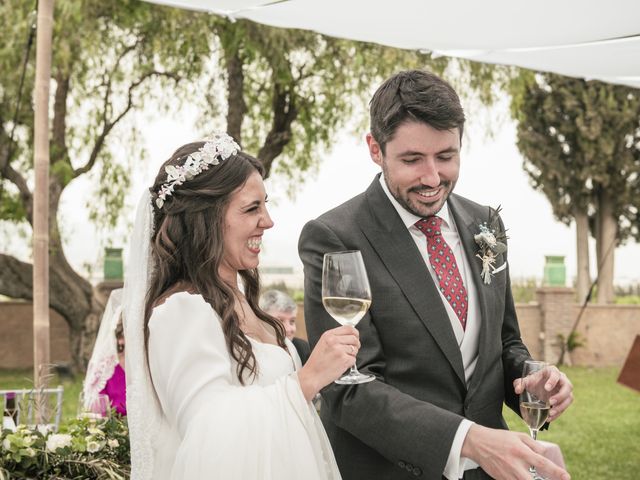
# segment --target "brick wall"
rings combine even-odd
[[[575,349],[571,356],[572,364],[587,366],[622,366],[636,335],[640,335],[640,305],[589,305],[585,311],[577,330],[586,346]],[[574,289],[558,288],[540,288],[537,293],[537,302],[516,305],[522,337],[533,357],[555,362],[558,358],[559,348],[557,344],[557,333],[567,334],[581,309],[574,301]],[[32,336],[32,307],[30,303],[20,302],[2,302],[0,306],[0,368],[32,368],[33,347]],[[51,358],[53,363],[66,363],[70,362],[68,334],[68,328],[64,320],[55,312],[51,310]],[[298,308],[297,337],[307,338],[302,303]]]
[[[542,317],[538,303],[530,303],[528,304],[521,304],[517,305],[517,311],[522,338],[533,358],[542,358],[542,344],[541,327]]]
[[[620,305],[613,307],[594,305],[586,308],[577,331],[586,342],[585,347],[576,349],[572,355],[572,359],[575,364],[590,366],[599,366],[603,365],[622,366],[630,350],[636,335],[640,334],[640,306],[634,305]],[[576,305],[574,312],[578,314],[579,309]]]
[[[1,302],[0,307],[0,368],[15,369],[33,367],[33,307],[31,303],[23,302]],[[52,363],[70,363],[69,344],[69,329],[64,319],[54,311],[50,309],[50,357]]]

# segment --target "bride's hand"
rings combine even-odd
[[[307,361],[298,373],[298,379],[305,397],[309,402],[317,394],[319,390],[336,379],[355,363],[357,353],[360,347],[359,332],[352,326],[342,326],[327,331],[321,336]]]

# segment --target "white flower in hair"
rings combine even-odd
[[[156,204],[159,209],[161,209],[168,196],[172,195],[176,186],[182,185],[185,181],[190,180],[203,171],[208,170],[210,165],[217,165],[231,156],[236,154],[241,149],[232,137],[225,133],[215,133],[198,151],[193,153],[188,156],[183,165],[176,166],[172,165],[165,167],[165,171],[167,174],[167,182],[163,184],[157,193]]]

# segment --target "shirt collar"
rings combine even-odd
[[[380,174],[379,181],[383,190],[400,217],[402,221],[407,229],[415,225],[416,222],[422,219],[422,217],[417,216],[405,209],[395,198],[391,193],[382,174]],[[442,208],[438,211],[436,216],[442,218],[443,222],[443,226],[451,230],[455,230],[455,226],[451,220],[451,215],[448,206],[448,202],[445,202]]]

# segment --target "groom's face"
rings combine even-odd
[[[372,159],[381,166],[386,183],[393,196],[404,208],[417,216],[424,217],[436,214],[443,206],[458,180],[460,165],[460,134],[457,128],[450,130],[437,130],[425,123],[409,121],[400,125],[391,139],[387,142],[384,155],[379,145],[371,135],[367,135],[367,141]]]

